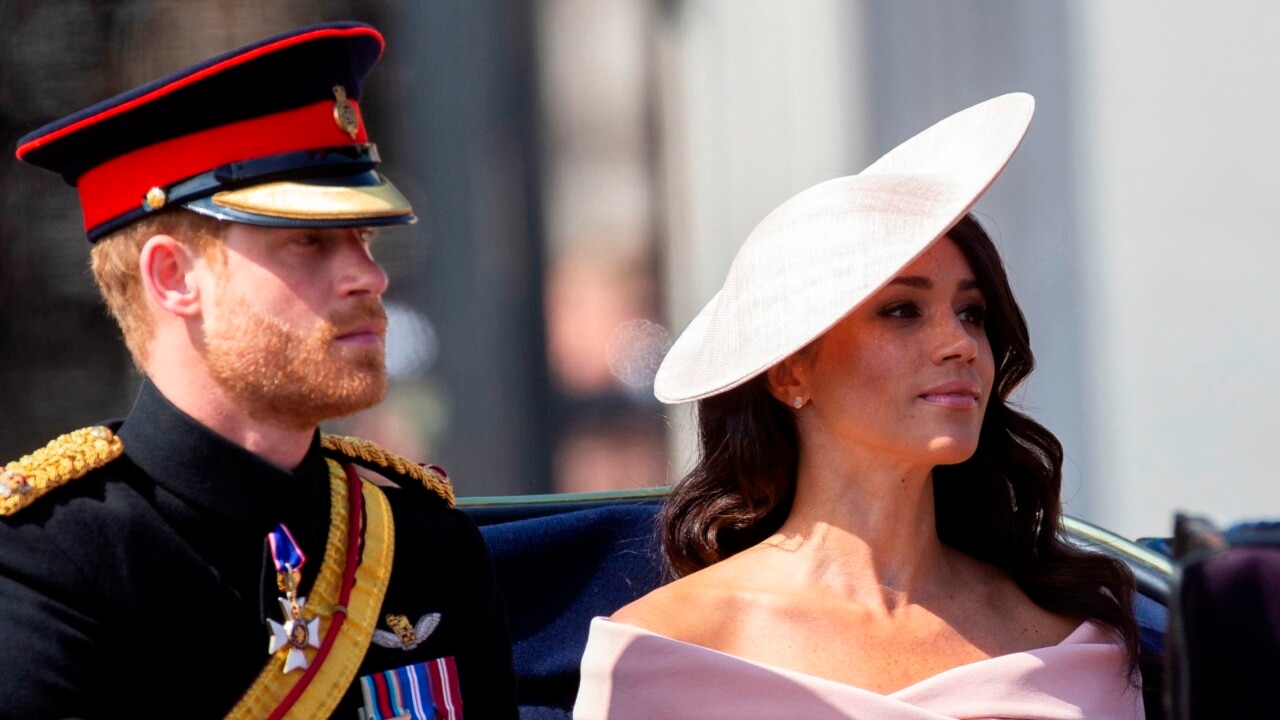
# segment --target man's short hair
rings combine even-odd
[[[153,214],[105,236],[91,248],[91,267],[97,284],[111,314],[119,325],[136,367],[145,374],[149,345],[153,332],[153,319],[145,299],[140,272],[140,252],[150,238],[159,234],[169,235],[192,251],[211,261],[223,261],[225,257],[222,241],[226,223],[180,208],[172,208]]]

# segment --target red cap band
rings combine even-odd
[[[291,110],[223,125],[147,146],[112,159],[84,173],[77,182],[86,230],[142,206],[147,191],[154,187],[164,188],[226,164],[283,153],[366,142],[367,138],[362,116],[354,138],[342,129],[335,117],[335,100],[327,100]]]

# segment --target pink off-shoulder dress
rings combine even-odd
[[[597,617],[592,623],[582,666],[581,686],[574,712],[574,720],[946,720],[995,718],[1025,720],[1142,720],[1144,713],[1141,691],[1129,683],[1123,648],[1097,625],[1086,621],[1058,645],[996,657],[958,666],[886,695],[797,672],[762,664]]]

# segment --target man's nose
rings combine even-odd
[[[355,233],[344,246],[345,250],[341,257],[342,271],[340,290],[341,295],[358,294],[370,294],[378,298],[386,291],[389,281],[387,273],[373,257],[368,243],[364,238],[362,233]]]

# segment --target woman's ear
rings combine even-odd
[[[193,274],[196,265],[195,258],[189,249],[170,235],[158,234],[149,239],[142,248],[139,259],[139,271],[146,296],[152,301],[171,314],[186,318],[197,316],[200,312],[200,295]]]
[[[770,394],[779,401],[797,410],[809,402],[808,386],[806,381],[808,358],[806,353],[802,351],[790,356],[769,368],[766,372],[766,381]]]

